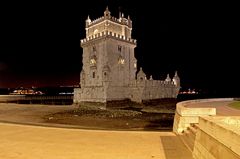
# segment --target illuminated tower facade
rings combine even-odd
[[[119,18],[112,17],[110,12],[107,7],[103,16],[93,21],[88,17],[86,21],[86,38],[81,41],[81,46],[83,49],[83,66],[80,77],[81,77],[80,83],[81,87],[81,90],[79,90],[79,101],[105,102],[109,100],[117,100],[124,99],[128,98],[125,92],[128,92],[131,81],[135,80],[136,68],[137,68],[136,63],[137,62],[134,56],[134,49],[136,46],[136,40],[132,39],[131,35],[132,29],[132,22],[130,18],[125,18],[122,13]]]
[[[131,34],[132,32],[132,22],[129,16],[126,19],[123,14],[119,14],[119,18],[113,17],[107,7],[103,16],[93,21],[88,17],[85,22],[86,38],[81,40],[81,46],[83,49],[83,65],[80,77],[80,84],[81,88],[74,89],[74,103],[89,102],[95,102],[106,103],[109,101],[116,101],[128,99],[139,102],[150,96],[145,97],[145,90],[151,89],[146,86],[151,82],[156,81],[152,79],[147,80],[143,71],[141,70],[136,77],[137,65],[137,61],[134,55],[134,49],[136,46],[136,40],[132,38]],[[171,80],[166,82],[166,87],[170,86],[175,88],[175,84]],[[171,93],[170,97],[177,97]],[[162,98],[161,94],[155,97]],[[158,85],[156,82],[155,86],[160,85],[160,80]]]

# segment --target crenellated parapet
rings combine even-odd
[[[171,81],[156,80],[146,80],[146,86],[149,87],[174,87],[175,86],[173,82]]]
[[[111,14],[107,7],[106,10],[104,12],[104,16],[102,16],[94,20],[91,20],[89,16],[87,18],[85,22],[86,22],[85,28],[86,32],[86,38],[90,38],[92,36],[105,31],[115,33],[127,38],[131,38],[132,26],[132,22],[129,16],[127,17],[129,18],[125,18],[123,14],[120,14],[118,18],[111,16]]]
[[[117,18],[112,16],[108,19],[106,20],[109,20],[113,22],[121,25],[125,25],[129,27],[130,28],[132,28],[132,22],[129,17],[128,19],[127,19],[123,17]],[[103,22],[103,21],[107,19],[103,16],[101,17],[100,17],[89,22],[87,26],[88,27],[90,27],[99,23]]]
[[[92,40],[100,39],[101,38],[110,37],[115,38],[115,39],[124,41],[129,42],[135,44],[136,44],[137,40],[136,42],[136,39],[127,38],[124,36],[119,35],[121,34],[112,33],[114,32],[105,31],[103,32],[101,32],[93,35],[81,40],[81,44],[83,44]]]
[[[175,87],[175,85],[173,81],[157,80],[152,80],[145,79],[141,80],[135,80],[133,84],[134,86],[147,87]]]
[[[104,20],[105,19],[103,15],[102,17],[100,17],[91,21],[88,23],[88,27],[89,27],[98,23],[104,21]]]
[[[179,87],[180,85],[180,79],[177,74],[177,70],[175,73],[175,76],[171,79],[168,73],[167,76],[165,80],[154,80],[152,76],[152,74],[149,79],[147,78],[145,73],[144,73],[142,68],[140,66],[140,69],[137,74],[136,79],[134,83],[136,85],[150,87]]]

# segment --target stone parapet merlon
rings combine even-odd
[[[170,81],[160,80],[149,80],[145,79],[143,80],[135,80],[135,82],[133,82],[133,85],[140,86],[155,87],[160,87],[171,86],[175,87],[175,86],[174,82]]]
[[[105,31],[103,32],[101,32],[97,34],[91,36],[81,40],[81,44],[83,44],[92,40],[93,40],[104,37],[111,37],[115,38],[119,40],[121,40],[135,44],[136,44],[137,40],[136,42],[136,39],[127,38],[124,36],[119,35],[121,34],[112,33],[114,32]]]
[[[132,27],[131,23],[132,25],[132,21],[129,19],[123,18],[125,17],[117,18],[112,16],[109,18],[107,18],[107,20],[109,20],[116,23],[123,25],[125,25],[131,28]],[[102,17],[96,18],[98,19],[92,20],[90,23],[89,21],[88,27],[90,27],[103,21],[106,20],[106,19],[103,15]]]

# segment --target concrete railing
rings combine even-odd
[[[182,132],[188,128],[191,124],[195,124],[199,123],[199,117],[202,116],[212,116],[216,115],[216,108],[189,108],[185,106],[190,105],[194,103],[198,103],[220,101],[231,101],[234,99],[232,98],[217,98],[215,99],[202,99],[185,101],[177,103],[175,115],[174,120],[173,128],[173,132],[174,132],[178,134]]]
[[[200,159],[204,158],[211,159],[240,159],[240,128],[239,130],[240,124],[240,117],[238,116],[214,116],[210,117],[200,117],[199,120],[199,128],[197,131],[196,137],[194,145],[193,156],[196,159]]]

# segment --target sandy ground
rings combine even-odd
[[[235,109],[231,107],[227,106],[233,101],[228,101],[222,102],[224,101],[218,102],[214,101],[216,102],[207,102],[195,103],[191,103],[191,105],[186,105],[186,107],[200,107],[205,108],[203,107],[210,108],[216,108],[216,111],[217,115],[224,116],[240,116],[240,111],[239,109]]]
[[[192,159],[190,151],[184,146],[180,139],[171,132],[149,132],[115,131],[107,131],[87,130],[75,129],[55,128],[9,124],[0,123],[0,158],[3,159],[73,159],[154,159],[152,158],[161,159]]]
[[[53,113],[61,112],[64,111],[69,110],[73,110],[77,108],[76,106],[72,105],[47,105],[32,105],[24,104],[0,103],[0,122],[6,122],[17,123],[30,124],[37,125],[35,124],[45,125],[44,122],[43,116]]]
[[[58,106],[36,105],[1,104],[0,105],[0,159],[79,159],[154,159],[152,158],[161,159],[192,159],[191,153],[183,143],[180,138],[171,132],[129,131],[110,131],[90,130],[74,129],[66,128],[47,127],[47,125],[41,124],[44,120],[40,117],[53,113],[77,108],[73,106]],[[25,125],[6,123],[8,122],[26,123],[31,125]]]

